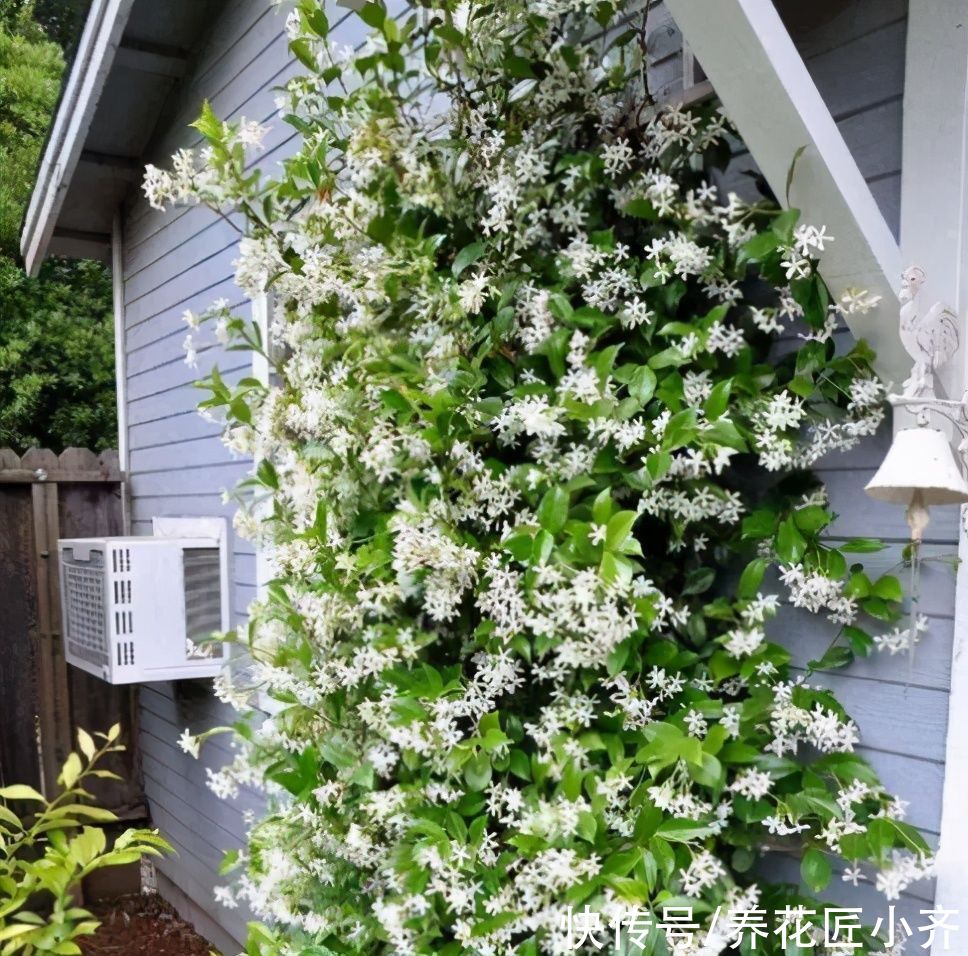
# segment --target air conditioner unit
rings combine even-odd
[[[172,526],[156,523],[154,536],[64,539],[58,542],[65,656],[68,662],[113,684],[210,677],[221,671],[224,653],[222,643],[204,643],[213,633],[229,629],[228,575],[223,521],[214,533],[204,533],[196,537],[171,535]],[[212,519],[174,519],[174,528],[214,531]]]

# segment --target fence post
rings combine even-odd
[[[60,586],[57,561],[59,529],[58,512],[58,489],[55,483],[37,482],[31,486],[33,513],[38,609],[38,652],[37,657],[40,700],[45,704],[40,709],[41,751],[44,789],[49,797],[57,792],[56,782],[60,767],[72,748],[69,685],[61,638]]]

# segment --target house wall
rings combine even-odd
[[[185,366],[181,346],[186,330],[180,318],[184,309],[201,310],[223,296],[243,315],[249,307],[234,283],[232,261],[238,236],[232,224],[194,206],[158,214],[133,195],[124,215],[124,285],[132,523],[134,533],[149,533],[151,517],[162,515],[231,515],[220,494],[246,473],[250,463],[232,459],[217,440],[218,429],[196,415],[199,393],[190,383],[216,361],[225,379],[234,380],[250,372],[242,353],[225,353],[213,346],[200,351],[197,371]],[[148,684],[141,691],[142,747],[146,790],[155,821],[170,836],[179,854],[160,863],[169,890],[176,886],[195,902],[200,927],[229,952],[231,939],[244,939],[245,914],[225,909],[212,902],[212,888],[225,881],[217,873],[221,853],[244,841],[244,810],[259,808],[259,795],[244,792],[237,801],[220,801],[206,788],[206,773],[233,757],[224,738],[214,738],[196,762],[173,744],[185,726],[195,731],[231,721],[234,715],[199,682]],[[826,676],[862,727],[864,752],[877,765],[887,786],[911,801],[910,820],[935,836],[939,825],[953,603],[953,572],[938,562],[925,568],[921,610],[931,616],[931,630],[912,662],[880,657],[857,663],[848,673]],[[836,19],[793,26],[799,47],[893,230],[897,230],[900,188],[901,120],[906,0],[856,0]],[[283,15],[266,0],[230,0],[196,57],[180,97],[165,117],[162,132],[146,160],[162,165],[177,147],[197,145],[198,139],[188,127],[206,97],[220,116],[253,118],[273,123],[259,164],[268,169],[295,146],[286,126],[274,120],[274,89],[298,69],[287,53]],[[854,452],[823,463],[822,471],[839,517],[832,533],[839,537],[878,534],[890,543],[888,550],[864,562],[884,572],[897,563],[906,534],[900,510],[872,502],[861,491],[888,444],[886,431]],[[661,5],[652,11],[652,87],[657,96],[675,96],[682,83],[681,36]],[[831,637],[816,622],[789,611],[775,630],[792,651],[798,668],[821,653]],[[252,547],[233,537],[232,596],[234,620],[242,622],[257,585]],[[955,551],[955,514],[940,510],[929,528],[929,554],[937,556]],[[347,31],[340,41],[356,45],[358,21],[335,6],[330,17]],[[908,895],[902,904],[910,920],[933,894],[929,886]],[[740,152],[734,162],[729,181],[749,188],[750,178],[738,175],[755,164]],[[862,890],[853,896],[877,914],[885,909]],[[778,860],[776,871],[796,879],[796,861]]]

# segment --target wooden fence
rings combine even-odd
[[[57,541],[62,538],[123,534],[122,479],[116,451],[97,454],[85,449],[70,448],[59,455],[45,449],[31,449],[21,457],[8,449],[0,449],[0,784],[27,783],[53,794],[59,767],[74,745],[76,727],[101,732],[120,721],[129,750],[115,758],[112,767],[124,782],[98,780],[92,788],[99,803],[128,818],[144,816],[144,801],[136,748],[136,701],[131,686],[112,686],[66,663],[62,644]]]

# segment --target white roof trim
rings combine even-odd
[[[899,384],[909,373],[910,360],[902,348],[897,330],[898,316],[897,288],[902,268],[898,245],[885,221],[870,190],[771,0],[668,0],[666,4],[775,194],[784,201],[788,173],[800,147],[806,147],[797,162],[790,192],[790,205],[801,209],[806,221],[827,227],[835,239],[821,259],[821,273],[835,297],[853,286],[881,296],[881,304],[866,315],[851,317],[849,326],[856,336],[865,338],[877,351],[879,372],[888,380]]]
[[[28,274],[36,274],[45,255],[72,175],[75,169],[134,0],[93,0],[38,173],[25,219],[21,240],[21,250]]]

